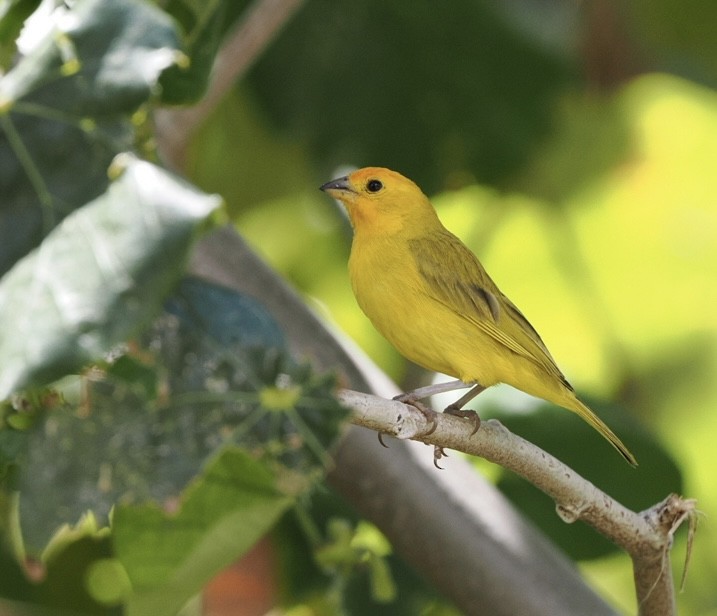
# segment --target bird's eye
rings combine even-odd
[[[372,193],[375,193],[379,191],[383,188],[383,186],[382,182],[376,179],[371,179],[373,180],[369,180],[366,186],[368,191]]]

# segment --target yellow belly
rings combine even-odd
[[[353,290],[360,307],[380,333],[405,357],[425,368],[469,381],[477,381],[487,387],[500,381],[497,374],[492,368],[494,363],[479,361],[484,348],[490,357],[491,340],[483,340],[471,323],[430,297],[425,287],[425,283],[416,269],[405,267],[413,261],[411,255],[397,256],[394,246],[391,262],[380,262],[372,256],[382,251],[369,252],[352,250],[349,266]],[[400,270],[392,264],[397,262],[401,264]]]
[[[568,392],[560,382],[546,374],[539,365],[516,354],[479,328],[469,319],[433,298],[417,268],[405,267],[413,262],[411,255],[397,255],[398,247],[392,245],[391,252],[385,247],[381,250],[352,250],[349,266],[353,290],[360,307],[380,333],[405,357],[424,368],[449,375],[469,383],[479,383],[485,387],[500,383],[506,383],[533,395],[564,405]],[[376,259],[375,254],[393,254],[390,261]],[[392,263],[401,263],[401,268],[394,267]]]

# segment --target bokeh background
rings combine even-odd
[[[294,284],[323,317],[340,328],[404,388],[422,379],[373,329],[351,296],[346,269],[351,230],[341,210],[317,190],[317,186],[355,166],[390,166],[415,180],[431,197],[444,223],[475,251],[504,292],[528,315],[575,386],[635,448],[644,468],[653,462],[659,473],[640,468],[637,480],[629,468],[611,464],[612,453],[587,432],[579,432],[586,443],[565,443],[565,456],[590,477],[607,465],[617,484],[630,481],[630,489],[658,495],[676,488],[697,499],[700,513],[685,589],[678,599],[682,615],[717,615],[717,535],[711,521],[717,502],[713,437],[717,432],[717,149],[717,5],[707,2],[597,0],[592,2],[514,0],[498,3],[463,0],[444,5],[423,1],[306,1],[271,47],[198,132],[187,154],[185,172],[201,187],[225,196],[237,229],[266,260]],[[581,562],[581,569],[609,601],[630,613],[634,602],[629,559],[615,553]],[[531,405],[506,388],[489,395],[486,405],[526,410]],[[672,555],[677,576],[684,569],[687,531],[679,531]],[[542,444],[549,449],[572,437],[570,430],[545,428]],[[669,464],[649,456],[659,444],[681,471],[682,484]]]
[[[579,393],[623,439],[641,463],[633,470],[578,417],[498,386],[474,401],[477,409],[554,454],[626,506],[639,511],[675,492],[698,501],[692,544],[687,523],[676,532],[672,556],[676,578],[688,570],[678,608],[687,616],[717,616],[717,534],[714,530],[717,402],[717,173],[717,4],[709,0],[500,0],[362,0],[77,0],[12,0],[0,3],[0,364],[0,576],[0,612],[5,600],[97,614],[175,612],[218,571],[264,537],[243,565],[263,603],[252,613],[325,614],[415,614],[453,616],[458,611],[395,552],[385,536],[344,502],[326,474],[328,449],[344,426],[331,375],[318,374],[283,351],[296,314],[270,317],[267,297],[182,276],[194,235],[225,218],[273,269],[265,272],[247,256],[215,268],[275,291],[285,278],[318,315],[406,390],[436,378],[405,361],[376,333],[354,303],[346,269],[352,233],[344,212],[317,187],[357,166],[386,165],[414,179],[430,196],[445,224],[476,252],[500,287],[528,316]],[[585,525],[561,523],[549,499],[493,464],[470,461],[570,556],[601,595],[622,614],[635,613],[630,560]],[[185,607],[182,616],[236,614],[239,584],[224,575]],[[303,319],[304,339],[336,349],[313,320]],[[221,231],[200,244],[195,254],[205,257],[231,235]],[[223,609],[210,607],[222,582],[233,593]]]

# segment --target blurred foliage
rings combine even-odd
[[[163,511],[155,504],[133,507],[120,504],[113,515],[112,526],[113,545],[116,556],[131,584],[132,594],[126,598],[126,611],[131,614],[174,614],[220,570],[230,564],[273,526],[279,514],[289,506],[295,493],[269,472],[264,465],[239,449],[226,449],[210,464],[199,480],[185,492],[179,510]]]
[[[498,389],[489,404],[516,408],[511,424],[517,432],[579,468],[588,477],[639,510],[673,489],[698,499],[700,508],[709,511],[717,499],[710,472],[715,462],[708,441],[717,402],[717,325],[714,314],[717,273],[715,187],[709,165],[716,153],[710,139],[717,116],[717,98],[712,90],[671,75],[645,74],[612,91],[576,87],[577,81],[562,82],[550,108],[552,130],[537,143],[520,168],[507,169],[497,188],[471,185],[433,196],[443,221],[477,252],[500,286],[531,319],[578,390],[586,395],[637,453],[642,466],[634,473],[577,420],[561,411],[524,415],[525,403]],[[413,155],[441,156],[439,141],[425,152],[412,140],[400,138],[402,123],[412,109],[397,92],[374,95],[370,111],[394,138],[390,153],[365,157],[353,125],[373,139],[366,116],[345,112],[342,83],[355,74],[347,70],[348,77],[308,96],[325,96],[352,126],[333,125],[328,109],[308,139],[298,124],[278,122],[274,110],[267,114],[253,80],[220,108],[195,141],[189,169],[200,185],[227,195],[241,233],[280,271],[290,278],[395,378],[402,378],[407,366],[356,308],[344,268],[351,234],[344,217],[315,190],[321,182],[340,173],[334,170],[297,179],[296,170],[307,165],[300,148],[314,158],[314,141],[327,125],[336,142],[317,157],[321,167],[387,163],[410,175],[427,189],[468,181],[464,166],[444,157],[434,168],[441,180],[407,162]],[[502,482],[528,514],[554,528],[546,530],[578,557],[594,557],[611,549],[588,528],[564,528],[544,495],[528,494],[506,477]],[[686,592],[678,597],[683,614],[707,614],[717,600],[710,588],[717,538],[704,524],[699,529]],[[633,588],[622,579],[630,568],[608,557],[583,568],[614,603],[631,611]],[[245,134],[269,153],[270,167],[255,159],[242,166],[240,183],[229,161],[246,156]],[[698,9],[664,1],[661,6],[684,12],[680,20],[699,22]],[[680,572],[684,553],[679,542],[674,554],[675,571]],[[304,26],[303,32],[326,28],[329,17]],[[357,50],[341,49],[359,65],[365,60]],[[296,98],[287,117],[309,108]],[[628,31],[639,33],[645,24],[635,25],[621,14]],[[355,71],[376,69],[379,63],[368,60]],[[221,142],[225,170],[213,149]],[[633,413],[632,421],[619,420],[627,408]],[[706,58],[692,55],[693,69]],[[712,81],[704,69],[699,81]],[[306,229],[300,241],[293,230]],[[343,45],[348,48],[353,39],[345,35]],[[663,61],[672,50],[662,47]]]
[[[158,104],[196,101],[204,94],[215,53],[250,3],[224,0],[80,0],[69,7],[54,0],[11,0],[0,4],[0,265],[0,309],[5,327],[0,343],[3,365],[20,365],[22,378],[8,380],[7,391],[88,368],[55,384],[15,394],[0,406],[0,596],[18,603],[90,614],[170,614],[217,572],[273,527],[284,581],[283,603],[325,613],[455,613],[395,555],[382,537],[322,486],[321,477],[343,415],[329,396],[334,383],[285,356],[281,328],[254,298],[187,278],[176,287],[191,240],[219,204],[155,166],[124,156],[125,174],[107,174],[112,159],[134,147],[152,156],[151,110]],[[537,406],[500,388],[479,397],[480,408],[498,407],[515,432],[540,444],[632,507],[645,507],[674,489],[696,498],[706,513],[717,507],[712,436],[717,429],[717,316],[717,225],[714,134],[717,123],[714,8],[710,2],[553,2],[461,0],[442,12],[427,0],[386,2],[308,1],[242,84],[206,122],[188,154],[188,176],[205,190],[222,194],[241,232],[395,378],[403,376],[407,364],[377,335],[355,306],[344,269],[351,236],[347,221],[316,188],[347,165],[382,164],[402,170],[433,196],[443,221],[474,249],[504,290],[531,319],[572,381],[636,452],[642,467],[633,472],[573,415]],[[495,479],[524,511],[583,562],[584,573],[618,606],[634,609],[628,559],[604,556],[609,548],[591,531],[558,523],[548,499],[498,472]],[[698,531],[686,593],[679,597],[681,613],[696,616],[716,613],[717,535],[704,523]],[[679,572],[682,538],[672,556]],[[652,68],[676,74],[642,74]]]
[[[257,300],[192,278],[179,281],[195,236],[220,218],[221,198],[204,193],[157,166],[126,151],[146,133],[144,106],[156,97],[164,69],[183,64],[173,20],[155,6],[139,0],[85,0],[69,6],[47,0],[29,19],[18,43],[20,55],[0,81],[1,247],[0,313],[5,327],[0,343],[0,597],[27,613],[174,615],[211,579],[268,532],[293,501],[321,479],[346,412],[333,398],[334,377],[317,375],[285,354],[282,330]],[[202,96],[213,55],[210,48],[184,79],[170,73],[161,91],[173,100]],[[216,2],[212,11],[200,4],[201,20],[192,31],[200,47],[188,52],[201,55],[220,39],[201,40],[219,21],[225,31],[237,15]],[[0,33],[13,33],[25,5],[7,6]]]
[[[169,310],[179,316],[169,313],[158,319],[148,333],[103,370],[97,367],[83,379],[68,378],[57,388],[62,400],[47,417],[35,417],[26,431],[27,445],[14,481],[20,491],[26,549],[36,550],[45,544],[52,529],[90,510],[106,519],[114,503],[176,502],[182,490],[217,451],[229,444],[241,446],[255,457],[266,457],[274,473],[282,469],[281,481],[297,490],[318,476],[327,460],[327,450],[345,414],[329,397],[333,382],[331,378],[318,378],[305,366],[295,365],[284,355],[281,331],[254,299],[189,278],[168,301]],[[75,448],[83,451],[82,459],[70,455]],[[61,492],[50,489],[59,483],[64,487]]]
[[[620,9],[635,31],[634,36],[639,41],[645,53],[654,56],[657,65],[660,69],[672,71],[690,78],[699,83],[706,83],[714,87],[717,83],[717,41],[714,35],[714,24],[717,17],[717,6],[708,0],[700,0],[686,4],[673,0],[638,0],[634,2],[620,4]]]
[[[193,279],[185,279],[167,303],[168,312],[125,352],[80,379],[71,376],[56,385],[55,394],[41,398],[40,408],[31,407],[30,399],[14,398],[17,410],[5,409],[5,423],[16,413],[30,419],[19,428],[6,428],[3,434],[16,437],[0,444],[6,467],[14,467],[12,488],[19,490],[24,551],[43,562],[47,580],[37,587],[0,584],[0,593],[9,598],[102,613],[109,608],[90,608],[111,589],[127,587],[109,605],[122,604],[134,614],[173,614],[221,568],[228,565],[274,525],[279,515],[324,474],[331,442],[335,439],[346,413],[332,398],[333,378],[315,376],[307,366],[296,365],[282,351],[284,336],[263,308],[254,299]],[[64,525],[51,539],[48,534],[89,510],[101,520],[111,519],[110,529],[93,522],[95,530],[112,543],[100,552],[79,550],[78,541],[90,542],[86,535]],[[95,586],[67,585],[66,575],[88,576],[100,565]],[[38,551],[50,540],[41,557]]]
[[[401,169],[431,191],[446,184],[446,179],[467,177],[490,182],[501,181],[522,167],[551,128],[551,105],[561,90],[577,76],[569,61],[517,34],[488,2],[472,0],[453,1],[450,11],[437,12],[434,4],[427,0],[366,1],[361,3],[318,0],[308,3],[277,42],[262,58],[248,80],[275,124],[304,142],[313,158],[327,171],[338,162],[350,161],[359,166],[375,164]]]
[[[160,82],[163,102],[169,104],[193,103],[199,100],[205,93],[215,56],[227,32],[242,14],[248,4],[248,0],[235,0],[231,2],[224,2],[200,0],[166,0],[160,3],[166,12],[174,18],[180,29],[186,61],[171,67],[161,75]]]
[[[311,609],[312,613],[329,615],[339,613],[359,616],[365,614],[425,614],[429,616],[457,616],[458,612],[449,602],[426,583],[412,568],[393,552],[389,542],[375,527],[359,518],[354,510],[331,491],[323,490],[313,494],[310,500],[302,499],[297,507],[284,516],[273,534],[273,543],[280,556],[280,571],[282,586],[282,600],[286,605]]]

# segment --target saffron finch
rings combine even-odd
[[[536,331],[515,305],[501,292],[473,253],[441,223],[431,203],[414,182],[389,169],[370,166],[322,185],[320,189],[345,204],[354,232],[349,264],[350,279],[358,304],[380,333],[410,360],[430,370],[459,378],[441,391],[472,386],[471,390],[445,411],[466,417],[469,412],[460,410],[466,403],[486,388],[498,383],[505,383],[536,397],[549,401],[578,414],[608,440],[630,464],[636,465],[636,459],[621,441],[594,412],[578,399]],[[396,398],[412,404],[427,395],[429,387]]]

